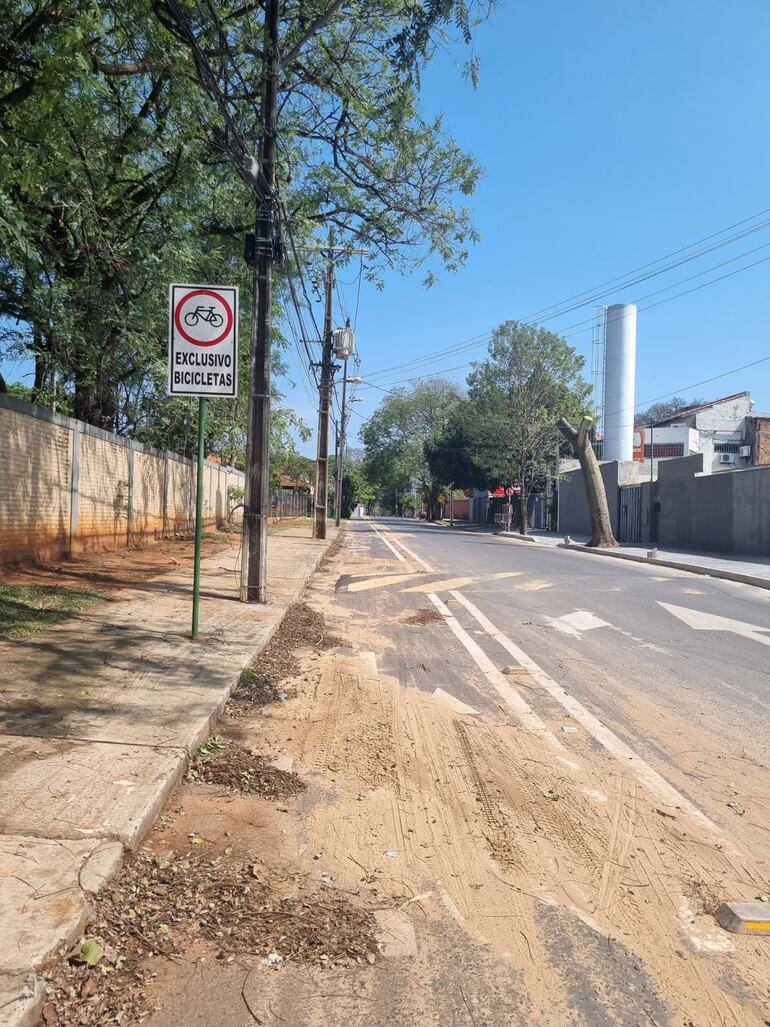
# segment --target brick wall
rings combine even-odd
[[[68,537],[70,521],[70,491],[72,456],[72,433],[59,425],[35,420],[15,410],[0,407],[0,534],[0,552],[36,553],[42,558],[54,558],[60,554],[60,540]]]
[[[0,566],[58,558],[86,551],[118,548],[170,532],[191,531],[194,526],[196,468],[193,462],[176,454],[160,451],[4,395],[0,398]],[[207,461],[204,471],[204,526],[220,524],[227,516],[229,486],[243,487],[244,474]],[[233,519],[240,520],[240,510]]]
[[[770,417],[754,417],[747,420],[749,428],[747,440],[752,447],[752,461],[754,465],[765,465],[770,464]]]
[[[126,545],[128,541],[129,451],[128,447],[80,432],[77,528],[73,541],[72,551],[112,548]]]

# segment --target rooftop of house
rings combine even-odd
[[[674,424],[693,414],[710,409],[721,404],[736,400],[750,397],[750,391],[744,391],[704,403],[687,408],[681,409],[666,417],[660,419],[655,422],[655,426],[660,426],[668,424]]]

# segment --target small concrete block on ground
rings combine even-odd
[[[0,834],[64,839],[115,838],[130,848],[140,840],[184,770],[186,758],[184,751],[63,739],[11,736],[4,738],[0,756]]]
[[[9,975],[0,974],[0,1027],[35,1027],[38,1022],[44,995],[43,984],[31,974]]]
[[[80,883],[80,877],[89,860],[105,843],[94,839],[85,841],[37,839],[11,835],[0,838],[0,878],[2,882],[2,902],[0,906],[0,974],[27,973],[53,955],[62,943],[69,944],[76,941],[86,919],[87,905]]]
[[[715,915],[717,922],[726,930],[732,933],[743,934],[770,938],[770,903],[764,902],[745,902],[731,901],[720,906]]]

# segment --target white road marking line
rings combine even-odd
[[[430,573],[434,573],[434,569],[423,559],[400,541],[400,538],[396,536],[392,536],[396,545],[399,545],[404,552],[427,572]]]
[[[770,645],[770,628],[755,625],[745,622],[712,614],[693,609],[658,601],[658,605],[693,629],[697,630],[731,632],[758,642],[765,645]]]
[[[681,897],[678,913],[680,922],[684,930],[688,935],[694,947],[700,951],[711,952],[734,952],[734,944],[721,929],[715,926],[696,924],[696,915],[686,897]]]
[[[550,625],[557,630],[563,633],[580,639],[583,632],[603,627],[612,627],[609,623],[599,618],[589,611],[578,610],[558,618],[546,618]]]
[[[617,759],[631,767],[637,777],[658,800],[667,805],[680,809],[701,825],[717,835],[722,835],[716,825],[689,800],[670,784],[609,729],[567,692],[518,646],[505,636],[476,606],[460,593],[455,591],[453,595],[499,645],[529,671],[531,677],[554,699],[598,742]]]
[[[393,546],[384,535],[376,526],[373,522],[369,521],[369,525],[380,538],[401,562],[405,562],[405,556],[397,550]]]
[[[391,550],[397,553],[399,559],[404,560],[404,556],[398,553],[393,544],[400,546],[400,549],[419,565],[428,573],[434,573],[433,568],[424,560],[406,546],[395,536],[391,534],[392,543],[387,538],[384,529],[378,529],[374,523],[370,522],[375,531]]]
[[[471,656],[478,667],[492,686],[520,720],[527,728],[547,741],[549,745],[560,753],[567,752],[556,737],[516,691],[475,641],[468,634],[435,593],[428,593],[428,598],[439,612],[454,635]],[[560,756],[561,761],[567,763],[574,769],[579,769],[579,765]]]

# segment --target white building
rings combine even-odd
[[[704,473],[717,472],[748,466],[754,463],[751,442],[752,403],[750,392],[746,391],[679,411],[648,426],[639,426],[635,429],[634,448],[634,460],[668,459],[702,453],[704,457]]]

